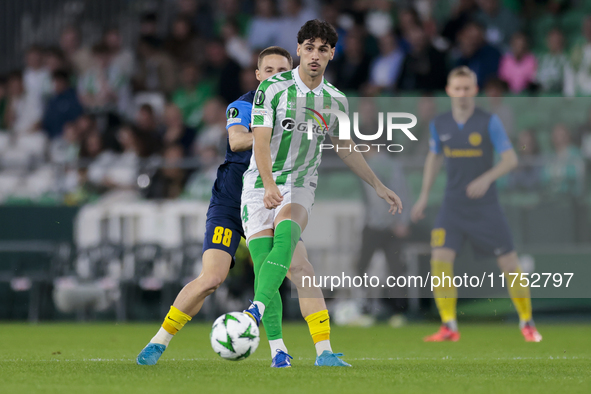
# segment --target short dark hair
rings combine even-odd
[[[315,19],[308,21],[303,25],[299,31],[297,36],[298,44],[302,44],[308,40],[315,40],[316,38],[320,38],[324,44],[328,43],[333,49],[335,47],[338,40],[338,35],[336,31],[332,25],[325,21]]]
[[[279,55],[284,57],[287,58],[291,68],[293,68],[293,60],[291,55],[288,51],[281,47],[277,46],[271,46],[261,51],[258,57],[257,66],[258,70],[264,57],[271,55]]]

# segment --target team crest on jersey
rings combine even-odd
[[[482,137],[480,133],[476,132],[472,132],[469,136],[469,143],[473,146],[478,146],[480,145],[482,141]]]
[[[235,118],[237,118],[239,114],[238,108],[232,107],[228,109],[226,114],[228,119]]]
[[[255,105],[260,105],[264,102],[265,98],[265,95],[263,91],[259,90],[258,90],[255,95],[255,100],[254,98]]]

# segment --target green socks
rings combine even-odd
[[[298,223],[291,220],[283,220],[276,226],[272,243],[272,248],[268,255],[262,260],[262,264],[258,272],[255,288],[255,296],[254,300],[263,303],[266,307],[270,305],[274,297],[278,294],[278,290],[285,278],[291,264],[292,257],[301,234],[301,229]],[[248,243],[251,248],[251,255],[257,254],[260,249],[253,244],[255,238]]]
[[[262,319],[268,340],[282,339],[282,300],[278,291],[266,308]],[[255,278],[254,288],[257,289],[260,274],[260,270],[263,262],[273,247],[273,237],[261,237],[253,239],[249,242],[249,249],[251,253],[254,268]]]

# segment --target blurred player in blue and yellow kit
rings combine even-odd
[[[445,158],[447,181],[444,200],[431,233],[432,256],[431,263],[431,275],[440,277],[444,275],[453,277],[453,263],[464,242],[468,241],[478,256],[495,256],[502,272],[509,278],[510,273],[521,273],[518,257],[515,251],[510,230],[498,200],[495,180],[517,167],[517,156],[498,116],[486,112],[475,106],[474,98],[478,91],[476,76],[468,67],[458,67],[449,74],[446,92],[451,98],[452,110],[437,117],[430,124],[430,149],[425,164],[421,195],[410,213],[414,222],[424,217],[429,191]],[[447,281],[434,289],[434,296],[443,324],[438,332],[425,338],[425,342],[456,341],[460,338],[456,317],[457,289]],[[522,287],[518,279],[509,292],[520,318],[520,329],[526,341],[539,342],[542,338],[536,329],[533,321],[529,287]],[[494,152],[500,155],[500,161],[494,165]]]

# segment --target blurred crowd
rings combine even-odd
[[[585,0],[458,0],[445,2],[430,0],[367,0],[349,1],[261,0],[239,1],[167,0],[173,16],[165,21],[157,11],[138,12],[139,28],[134,37],[124,40],[119,28],[107,26],[99,42],[87,42],[76,26],[63,26],[58,42],[41,42],[25,49],[22,68],[0,77],[0,201],[9,195],[38,196],[56,193],[77,202],[113,189],[141,189],[148,198],[206,198],[226,148],[225,107],[245,92],[256,89],[255,68],[259,50],[277,44],[289,50],[296,61],[297,31],[308,19],[321,18],[333,23],[339,34],[335,58],[329,65],[326,78],[340,89],[354,96],[442,95],[449,69],[464,64],[476,72],[480,89],[492,98],[510,95],[591,96],[591,16],[584,15]],[[591,159],[591,120],[577,128],[557,123],[552,132],[551,158],[540,164],[536,130],[511,131],[513,112],[500,102],[496,111],[508,128],[525,163],[506,183],[507,188],[534,189],[543,183],[558,191],[580,195],[584,188],[585,158]],[[62,169],[58,176],[55,172],[56,163]],[[21,176],[25,167],[28,179]]]

